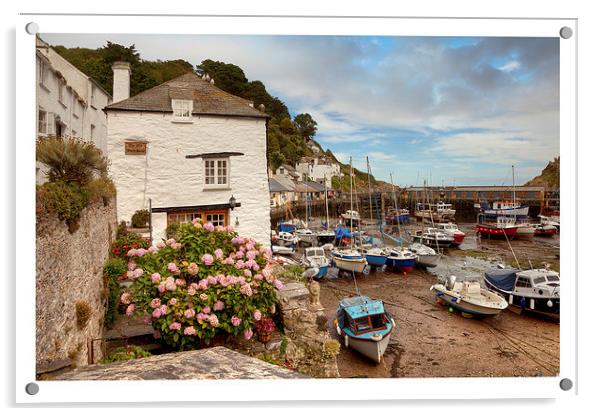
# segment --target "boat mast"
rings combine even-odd
[[[514,165],[512,165],[512,174],[513,198],[513,209],[516,203],[516,199],[515,184],[515,178]]]
[[[326,180],[326,174],[324,174],[324,180],[325,192],[325,196],[326,216],[326,220],[327,230],[329,230],[329,220],[328,201],[328,188]]]
[[[395,187],[393,182],[392,173],[391,171],[390,173],[390,178],[393,191],[394,199],[395,214],[397,219],[398,231],[400,248],[402,248],[402,238],[400,221],[398,213],[398,209],[396,195]]]
[[[368,155],[366,158],[367,167],[368,179],[369,199],[370,218],[370,222],[372,225],[373,220],[372,203],[371,184],[370,180],[371,172]]]
[[[352,161],[352,157],[350,157],[350,230],[352,241],[352,245],[353,243],[353,172]]]

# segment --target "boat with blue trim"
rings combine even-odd
[[[357,273],[363,273],[365,270],[367,265],[367,261],[361,253],[357,249],[351,248],[347,248],[343,249],[339,248],[336,248],[331,251],[332,260],[334,264],[338,269],[350,272]]]
[[[388,247],[384,249],[384,250],[387,255],[386,265],[390,268],[395,271],[401,271],[405,273],[409,272],[415,267],[418,257],[415,253],[406,248],[397,247],[393,248]]]
[[[385,266],[388,258],[388,254],[383,248],[375,247],[369,248],[363,248],[359,250],[364,256],[368,264],[373,267],[381,267]]]
[[[337,312],[337,317],[334,322],[337,332],[343,339],[345,347],[351,348],[374,361],[380,363],[387,349],[392,332],[396,325],[392,316],[386,311],[382,300],[373,300],[366,296],[356,296],[341,300]]]

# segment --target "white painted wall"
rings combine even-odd
[[[320,182],[324,181],[324,177],[326,177],[326,185],[328,188],[332,188],[332,177],[340,175],[340,166],[337,164],[320,164],[316,158],[313,162],[305,162],[297,163],[296,167],[295,167],[298,172],[303,175],[304,174],[313,181]]]
[[[116,62],[112,64],[113,76],[113,99],[115,103],[119,102],[126,99],[130,97],[130,67],[129,63],[125,62]]]
[[[119,221],[129,221],[136,210],[148,208],[148,199],[152,198],[152,207],[184,206],[227,203],[232,195],[243,205],[229,213],[230,222],[241,235],[252,237],[264,244],[270,244],[270,199],[267,173],[265,120],[256,118],[209,116],[194,116],[192,123],[173,123],[171,113],[160,113],[108,110],[108,155],[111,161],[110,173],[117,189],[117,213]],[[204,189],[204,159],[185,159],[187,155],[213,152],[242,152],[244,156],[230,156],[230,187],[226,189]],[[129,140],[144,141],[148,142],[146,155],[125,155],[124,143]],[[164,230],[166,222],[153,215],[153,234],[160,235]],[[239,226],[234,225],[238,217]]]

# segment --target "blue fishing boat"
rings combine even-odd
[[[415,267],[418,257],[415,253],[405,248],[386,248],[385,251],[388,255],[386,265],[393,270],[397,270],[401,271],[405,273],[409,272]]]
[[[337,312],[337,317],[334,323],[338,333],[343,339],[345,347],[351,348],[374,361],[380,363],[389,343],[392,332],[395,327],[395,322],[391,315],[385,311],[383,300],[373,300],[366,296],[356,296],[341,300]]]

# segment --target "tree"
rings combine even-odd
[[[317,131],[317,122],[312,118],[310,114],[306,113],[302,113],[297,115],[294,119],[296,125],[298,130],[305,140],[313,139]]]
[[[272,153],[271,152],[269,161],[271,168],[273,172],[286,161],[284,156],[281,152],[277,151],[277,152]]]
[[[283,118],[280,122],[280,129],[283,133],[288,134],[293,134],[296,132],[296,128],[292,121],[288,118]]]
[[[234,95],[241,96],[248,81],[242,69],[234,64],[227,64],[223,62],[206,59],[199,65],[197,65],[197,72],[209,75],[215,81],[215,85],[219,88]]]

